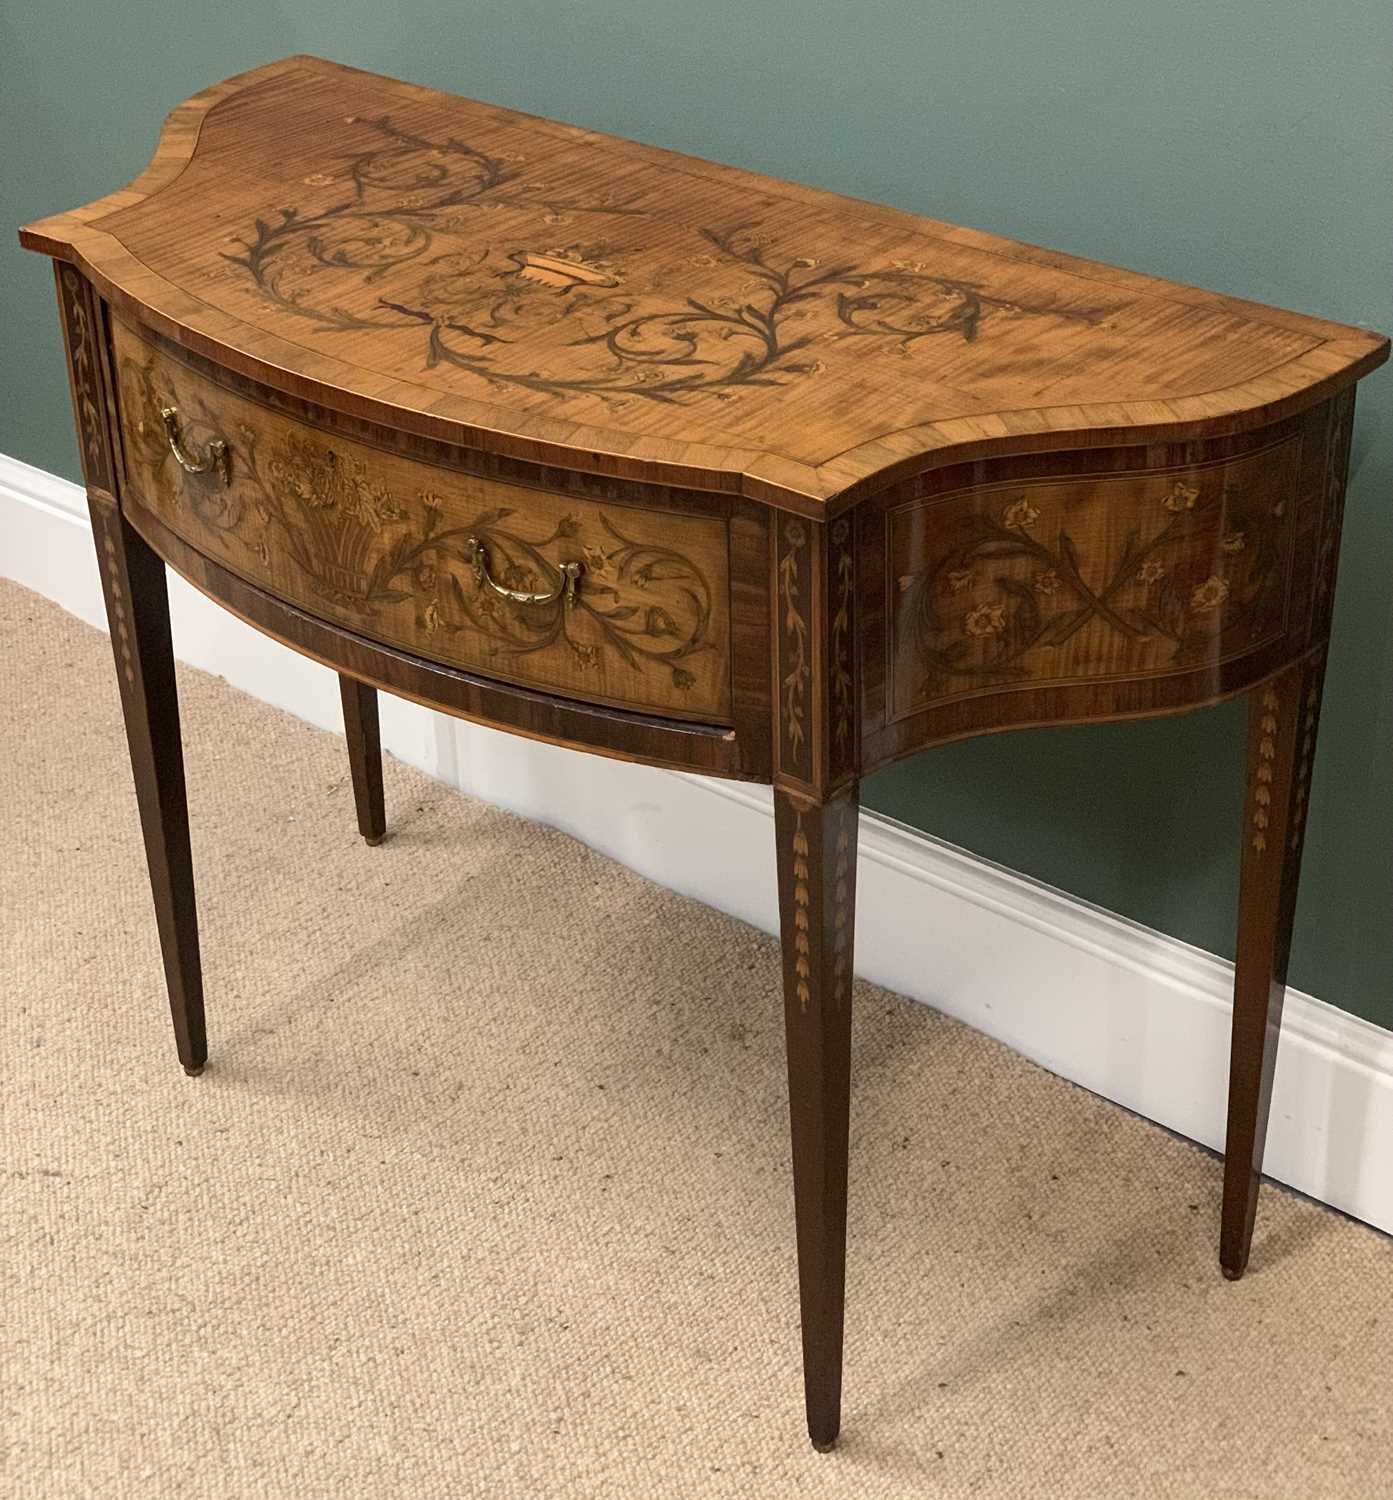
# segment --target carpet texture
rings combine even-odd
[[[777,946],[764,935],[640,879],[562,835],[476,803],[388,761],[388,842],[370,850],[356,837],[343,744],[192,670],[180,676],[208,996],[210,1066],[188,1080],[174,1052],[107,640],[32,594],[0,585],[3,715],[3,1156],[1,1492],[8,1497],[527,1497],[1386,1496],[1393,1445],[1393,1243],[1281,1190],[1265,1189],[1250,1275],[1231,1286],[1216,1267],[1219,1163],[938,1014],[867,985],[857,985],[844,1437],[830,1456],[809,1449],[802,1418]]]

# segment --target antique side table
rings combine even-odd
[[[924,747],[984,731],[1171,713],[1250,693],[1251,715],[1220,1260],[1230,1278],[1244,1271],[1255,1211],[1333,595],[1355,382],[1388,356],[1385,338],[454,97],[302,56],[216,84],[170,114],[151,165],[128,189],[22,230],[22,243],[51,256],[180,1060],[191,1075],[206,1062],[204,1010],[164,565],[264,632],[339,672],[360,829],[370,844],[384,836],[376,690],[577,749],[774,785],[806,1409],[813,1443],[830,1447],[840,1424],[857,778]]]

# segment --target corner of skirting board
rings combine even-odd
[[[0,453],[0,574],[52,600],[85,621],[105,629],[106,621],[95,554],[92,545],[85,490],[80,485]]]
[[[1210,1147],[1222,1148],[1232,982],[1230,963],[874,813],[862,812],[856,942],[858,974],[990,1034],[1060,1075]],[[646,876],[772,932],[777,928],[771,798],[768,790],[575,754],[434,715],[410,703],[383,703],[383,747],[400,759],[473,796],[563,829]],[[1393,1223],[1393,1035],[1297,991],[1288,991],[1266,1158],[1268,1175],[1388,1232]],[[106,624],[81,487],[0,454],[0,571],[94,624]],[[260,636],[181,584],[172,591],[179,658],[322,727],[340,728],[333,675]]]

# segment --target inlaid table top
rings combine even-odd
[[[773,786],[806,1416],[813,1443],[830,1447],[840,1423],[858,787],[863,774],[945,741],[998,730],[1177,713],[1248,693],[1250,717],[1220,1258],[1226,1275],[1242,1275],[1250,1249],[1335,592],[1357,380],[1388,356],[1386,338],[356,71],[297,56],[213,86],[172,112],[149,168],[126,190],[21,230],[24,243],[53,257],[68,371],[181,1063],[197,1075],[208,1053],[165,565],[246,622],[338,672],[359,829],[370,845],[386,836],[376,692],[575,749]]]
[[[291,57],[195,95],[170,116],[151,167],[125,191],[28,228],[29,246],[77,259],[114,302],[135,301],[155,328],[290,390],[360,398],[359,410],[437,434],[445,421],[497,451],[609,465],[641,460],[646,476],[733,490],[815,512],[871,481],[910,472],[938,450],[1003,452],[1090,443],[1122,429],[1154,428],[1158,436],[1238,431],[1364,372],[1387,353],[1379,336],[376,76],[310,57]]]

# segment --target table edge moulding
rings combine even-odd
[[[1336,578],[1356,381],[1388,357],[1386,338],[300,56],[255,69],[200,92],[169,114],[150,165],[127,189],[21,229],[22,244],[50,256],[180,1062],[197,1075],[208,1057],[165,565],[245,621],[339,673],[359,832],[370,846],[385,837],[377,690],[512,732],[620,758],[773,785],[806,1408],[814,1445],[831,1447],[840,1427],[857,811],[861,775],[926,747],[985,732],[1182,712],[1247,693],[1250,721],[1220,1258],[1226,1276],[1242,1275],[1251,1245]]]

